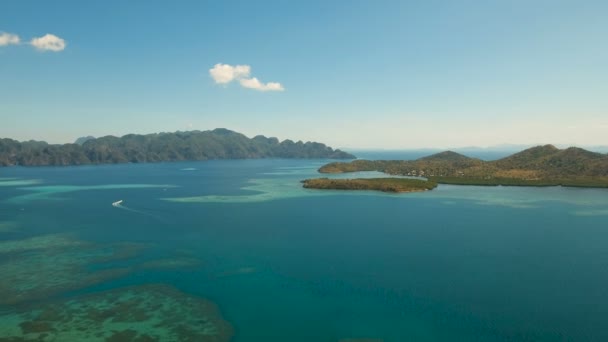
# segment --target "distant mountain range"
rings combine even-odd
[[[39,141],[20,142],[12,139],[0,139],[0,166],[20,165],[25,166],[57,166],[120,163],[137,163],[175,161],[190,161],[216,159],[283,158],[310,158],[351,159],[356,157],[339,149],[335,150],[321,143],[285,140],[281,142],[276,138],[269,138],[259,135],[251,139],[242,134],[222,128],[209,131],[195,131],[141,135],[131,134],[120,137],[108,136],[99,138],[87,137],[80,138],[73,144],[54,145]]]
[[[79,145],[83,145],[86,142],[90,140],[94,140],[96,138],[92,136],[87,136],[85,137],[81,137],[77,139],[76,140],[74,143]]]
[[[515,153],[535,146],[539,146],[544,144],[501,144],[486,147],[470,146],[451,148],[449,150],[467,155],[485,155],[486,153],[494,155],[497,154],[503,154],[503,155]],[[383,149],[379,148],[373,149],[359,148],[339,147],[340,149],[350,151],[358,155],[364,155],[374,153],[384,153],[388,155],[407,155],[423,153],[426,153],[430,154],[440,152],[446,149],[438,148],[415,148],[393,149]],[[589,145],[580,147],[590,151],[602,153],[608,153],[608,145]],[[553,146],[560,148],[567,148],[572,145],[557,144]]]
[[[424,177],[437,183],[452,184],[483,185],[533,185],[537,186],[554,185],[599,187],[608,187],[608,155],[574,147],[559,149],[552,145],[544,145],[530,148],[501,159],[490,161],[485,161],[450,151],[442,152],[414,160],[356,160],[349,163],[331,163],[321,167],[320,172],[325,173],[338,173],[360,171],[379,171],[391,174]]]

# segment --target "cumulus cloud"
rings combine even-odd
[[[209,73],[217,85],[218,84],[227,84],[233,81],[238,81],[242,87],[261,91],[283,91],[284,87],[280,83],[274,82],[263,83],[255,77],[251,77],[251,67],[248,65],[238,65],[234,66],[226,64],[218,63],[213,68],[209,69]]]
[[[279,83],[275,82],[261,83],[257,78],[253,77],[248,79],[242,79],[239,81],[242,87],[263,91],[282,91],[284,90],[283,86]]]
[[[64,50],[66,46],[65,40],[52,34],[46,34],[45,36],[33,38],[30,43],[33,46],[37,49],[41,51],[49,51],[58,52]]]
[[[245,77],[249,77],[251,68],[247,65],[242,65],[230,66],[232,65],[218,63],[208,71],[216,83],[221,84],[226,84],[231,82],[236,79],[240,79]]]
[[[4,32],[0,32],[0,46],[15,45],[16,45],[20,43],[20,39],[18,35]]]

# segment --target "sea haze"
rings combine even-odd
[[[300,180],[319,176],[316,170],[328,160],[293,160],[271,159],[110,165],[77,167],[4,168],[0,170],[0,250],[1,288],[15,297],[0,306],[0,327],[11,328],[16,313],[35,312],[49,302],[85,298],[107,290],[150,284],[167,284],[189,296],[204,298],[216,303],[224,319],[234,327],[233,341],[300,342],[332,342],[352,338],[375,338],[387,342],[418,341],[608,341],[608,189],[450,186],[444,184],[431,191],[398,195],[375,192],[345,192],[302,189]],[[82,269],[70,266],[58,270],[84,273],[112,269],[126,270],[82,285],[58,272],[41,277],[41,261],[50,256],[60,261],[79,252]],[[86,263],[92,246],[113,246],[130,242],[130,257],[108,259],[103,263]],[[25,280],[68,284],[38,297],[29,289]],[[387,159],[387,155],[354,153],[361,158]],[[375,177],[377,172],[346,176]],[[9,267],[12,262],[24,265],[19,270]],[[50,249],[52,244],[70,247]]]

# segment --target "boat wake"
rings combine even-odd
[[[117,201],[112,203],[113,207],[132,212],[151,217],[160,220],[160,218],[153,214],[143,211],[134,209],[126,206],[122,204],[124,200],[119,200]]]

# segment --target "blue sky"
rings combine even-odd
[[[0,137],[44,140],[57,143],[70,142],[81,135],[116,135],[225,127],[253,136],[257,134],[300,140],[317,140],[337,147],[384,148],[451,147],[546,143],[581,145],[608,145],[608,12],[607,1],[299,1],[59,1],[53,2],[4,0],[0,13]],[[217,65],[249,67],[248,71],[226,83],[217,83],[209,71]],[[32,39],[46,36],[42,43],[62,39],[66,46],[32,45]],[[275,91],[265,88],[269,82],[279,83]],[[10,43],[8,37],[19,36],[19,44]]]

